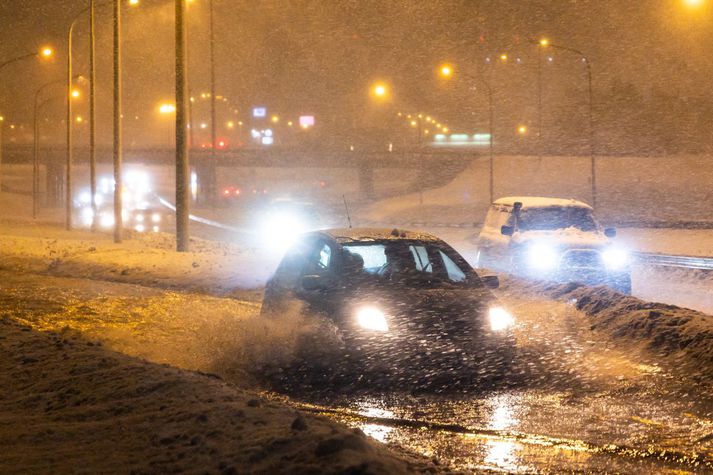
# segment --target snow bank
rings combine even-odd
[[[188,472],[227,473],[405,473],[433,471],[434,467],[402,455],[398,456],[357,430],[351,430],[327,419],[300,412],[279,402],[267,400],[253,393],[227,385],[214,376],[153,364],[106,350],[99,344],[81,338],[71,333],[40,333],[3,318],[0,322],[0,443],[4,447],[0,456],[0,471],[4,473],[53,473],[74,470],[90,473],[165,473]]]
[[[678,369],[685,367],[694,379],[708,383],[713,383],[713,316],[697,311],[666,304],[645,301],[618,293],[607,287],[587,287],[579,283],[561,284],[535,283],[524,285],[524,290],[572,302],[578,310],[582,311],[591,318],[591,329],[602,332],[628,345],[643,345],[659,361],[667,363],[670,367]],[[509,284],[507,287],[518,287],[522,284]]]
[[[115,244],[109,235],[84,231],[67,231],[48,225],[14,225],[4,224],[0,230],[0,269],[128,283],[171,289],[192,290],[215,295],[229,295],[237,289],[250,289],[262,286],[277,264],[279,256],[266,254],[255,249],[248,249],[229,243],[191,239],[191,253],[175,253],[175,236],[167,234],[146,234],[134,233],[121,244]]]
[[[706,222],[710,225],[710,185],[713,175],[709,156],[619,157],[600,155],[597,159],[597,214],[604,224],[628,223],[634,226],[644,223],[661,223]],[[372,222],[399,223],[419,222],[456,224],[481,223],[489,204],[488,161],[481,159],[473,162],[449,183],[440,187],[376,202],[362,211],[361,219]],[[494,172],[494,197],[531,195],[536,196],[572,198],[591,203],[590,165],[589,157],[565,156],[496,156]]]

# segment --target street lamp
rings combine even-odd
[[[481,74],[477,73],[471,77],[483,85],[486,91],[488,99],[488,108],[489,114],[488,118],[489,140],[489,197],[491,204],[494,200],[494,118],[493,91],[489,81],[484,78]],[[441,68],[441,76],[449,79],[450,75],[444,75]],[[444,127],[442,130],[444,133],[448,133],[448,128]]]
[[[6,67],[14,63],[27,59],[34,58],[38,58],[46,60],[50,59],[53,56],[54,52],[52,48],[48,46],[44,46],[36,52],[27,53],[5,61],[0,64],[0,71]],[[5,118],[0,119],[0,192],[2,189],[2,126]]]
[[[589,133],[590,163],[592,208],[596,208],[597,195],[596,190],[596,168],[595,145],[595,135],[593,113],[593,97],[592,74],[591,62],[583,52],[574,48],[569,47],[552,43],[548,40],[544,38],[538,41],[530,41],[540,46],[539,51],[546,47],[557,49],[573,53],[581,58],[585,65],[586,69],[588,88],[588,111]],[[541,108],[541,98],[540,100],[540,110]]]
[[[683,4],[684,3],[686,7],[693,8],[698,8],[704,5],[706,1],[702,0],[683,0]]]
[[[453,68],[450,64],[443,64],[439,69],[439,73],[441,77],[446,78],[450,78],[453,74],[454,73]]]
[[[90,184],[91,204],[94,217],[92,221],[91,229],[96,230],[97,205],[95,200],[96,194],[96,158],[95,154],[96,134],[96,103],[95,99],[96,95],[95,26],[95,6],[109,6],[109,1],[98,4],[94,0],[90,0],[89,6],[79,11],[70,24],[67,43],[67,90],[66,141],[66,193],[65,197],[66,219],[66,228],[71,230],[71,219],[72,163],[73,145],[71,128],[72,120],[72,79],[73,75],[72,54],[73,33],[77,22],[85,13],[89,12],[89,80],[90,84],[89,97],[89,133],[90,151],[89,155],[90,167]],[[115,242],[121,242],[116,236],[120,234],[121,220],[116,218],[116,200],[115,202]],[[113,0],[116,10],[120,5],[120,0]],[[138,0],[129,0],[129,5],[138,5]],[[121,173],[116,170],[117,164],[115,158],[115,177]],[[116,63],[115,63],[115,80],[117,76]],[[114,139],[116,144],[117,138],[115,129]],[[115,57],[117,52],[115,39]],[[115,18],[115,25],[119,20]],[[115,190],[115,200],[117,195]],[[120,145],[120,136],[118,140]]]
[[[387,84],[380,81],[373,84],[371,88],[371,94],[374,99],[381,101],[388,99],[389,95],[389,88]]]
[[[34,97],[33,120],[33,131],[34,135],[33,139],[33,219],[36,219],[38,213],[39,175],[39,123],[38,118],[40,109],[51,100],[49,99],[39,104],[39,99],[43,91],[53,85],[60,84],[64,80],[58,80],[46,83],[36,90]],[[78,89],[73,89],[70,100],[78,98],[80,95]],[[81,75],[76,75],[72,79],[80,79]]]
[[[165,115],[170,114],[174,114],[176,111],[176,106],[173,104],[168,103],[164,103],[159,106],[159,113]]]

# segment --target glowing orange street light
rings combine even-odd
[[[159,106],[159,113],[163,115],[172,114],[176,113],[176,108],[174,104],[170,103],[164,103]]]
[[[683,0],[683,2],[687,8],[698,8],[704,5],[705,1],[706,0]]]
[[[508,55],[504,53],[500,55],[500,59],[504,62],[508,60]]]
[[[549,40],[546,38],[541,38],[539,41],[540,46],[548,46],[549,44]]]
[[[371,94],[374,99],[382,101],[387,99],[389,95],[389,88],[387,84],[383,82],[376,82],[371,89]]]
[[[39,56],[44,59],[48,59],[52,57],[54,54],[53,48],[47,46],[40,49]]]
[[[448,64],[445,64],[440,67],[439,72],[440,76],[446,78],[451,78],[453,75],[454,71],[452,66]]]
[[[520,135],[524,135],[527,134],[528,130],[526,126],[524,125],[520,125],[517,130]]]

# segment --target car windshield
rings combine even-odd
[[[387,242],[351,243],[343,247],[347,251],[346,260],[347,272],[357,273],[403,284],[434,288],[448,286],[457,286],[470,287],[479,284],[479,279],[470,269],[465,261],[454,251],[436,243],[413,241],[389,241]]]
[[[572,227],[589,232],[597,230],[597,224],[590,210],[586,208],[574,207],[555,207],[523,209],[520,214],[519,227],[520,231],[552,230],[563,229]]]

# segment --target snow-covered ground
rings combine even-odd
[[[239,389],[215,377],[148,362],[106,349],[101,342],[91,341],[71,330],[57,332],[40,332],[14,322],[15,314],[6,307],[0,320],[0,419],[0,442],[3,448],[0,458],[0,472],[5,473],[278,473],[414,473],[436,468],[420,460],[396,454],[359,431],[350,429],[327,419],[300,412],[275,400],[266,400],[253,391]]]

